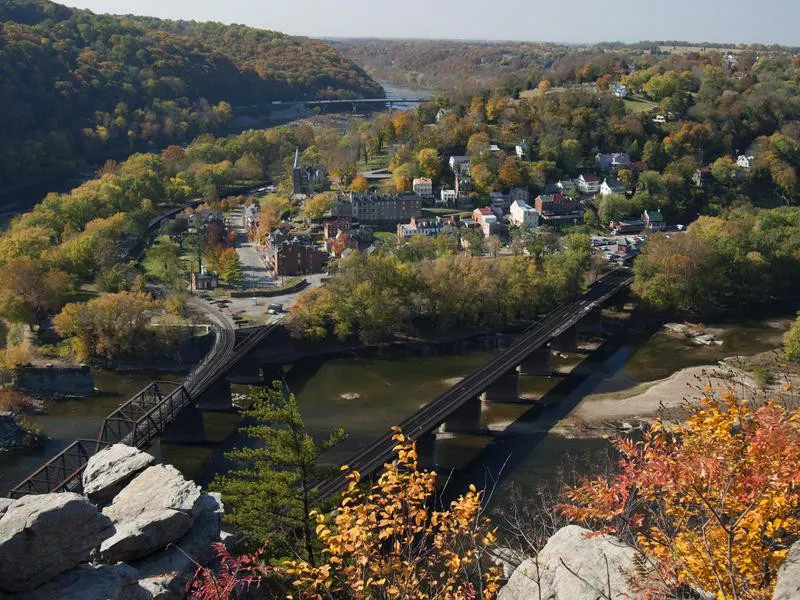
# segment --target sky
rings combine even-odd
[[[775,43],[795,46],[800,45],[800,0],[404,0],[234,0],[60,0],[63,4],[92,10],[97,13],[130,13],[176,19],[237,23],[299,35],[318,37],[360,37],[543,41],[583,43],[605,41],[678,40],[741,43]]]

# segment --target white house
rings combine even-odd
[[[496,144],[490,144],[489,147],[489,151],[492,152],[500,152],[501,150],[501,148]]]
[[[737,165],[742,168],[746,170],[750,170],[754,163],[754,156],[750,155],[741,155],[737,157]]]
[[[602,183],[600,187],[599,194],[605,196],[613,194],[624,195],[626,191],[625,187],[615,178],[605,178]]]
[[[577,184],[576,180],[571,179],[559,180],[554,186],[562,193],[568,195],[576,189]]]
[[[516,145],[515,149],[516,155],[521,159],[525,158],[528,154],[528,144],[526,140],[522,140]]]
[[[440,198],[437,202],[437,204],[442,204],[448,206],[455,206],[457,199],[457,192],[453,189],[441,189],[440,194]]]
[[[618,84],[620,83],[616,83],[611,87],[611,91],[614,96],[621,98],[626,98],[628,95],[628,88],[624,85]]]
[[[432,180],[430,178],[426,178],[417,178],[413,179],[412,186],[413,192],[423,198],[427,198],[428,199],[433,198],[432,184]]]
[[[601,183],[599,177],[593,174],[581,174],[577,181],[577,186],[580,191],[585,194],[595,194],[599,192]]]
[[[437,123],[440,123],[441,121],[450,111],[446,109],[442,108],[440,108],[437,113],[435,118]]]
[[[535,209],[525,202],[516,200],[511,204],[510,213],[510,219],[511,223],[517,226],[527,226],[535,229],[538,225],[538,214]]]
[[[463,165],[469,165],[470,159],[466,156],[450,156],[448,163],[451,169],[455,172],[457,168]]]
[[[652,120],[653,122],[658,124],[662,124],[666,123],[666,117],[661,114],[657,114]]]

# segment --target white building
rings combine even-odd
[[[448,206],[454,206],[457,201],[457,192],[453,189],[440,189],[440,199],[436,203]]]
[[[601,183],[598,176],[591,174],[581,174],[577,181],[577,186],[580,191],[585,194],[595,194],[599,192]]]
[[[600,186],[599,193],[601,196],[605,196],[613,194],[622,195],[626,194],[626,189],[619,181],[614,178],[605,178]]]
[[[516,200],[511,204],[510,211],[510,220],[513,225],[520,226],[527,226],[535,229],[538,225],[538,214],[535,209],[525,202]]]
[[[525,158],[528,154],[528,144],[524,139],[516,145],[515,150],[517,156],[521,159]]]
[[[746,170],[750,170],[754,163],[754,156],[750,155],[741,155],[737,157],[737,165],[742,168]]]
[[[450,111],[446,109],[442,108],[440,108],[437,112],[436,116],[435,118],[437,123],[440,123],[441,121]]]
[[[429,199],[433,197],[432,184],[432,180],[429,178],[414,178],[412,184],[413,192],[423,198]]]
[[[620,98],[625,98],[628,96],[629,92],[627,87],[616,82],[611,89],[612,94]]]

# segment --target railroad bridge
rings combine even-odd
[[[516,396],[518,375],[522,374],[537,375],[551,375],[551,358],[553,350],[566,352],[577,350],[578,330],[593,331],[600,327],[600,307],[629,286],[633,279],[632,271],[625,266],[610,273],[594,284],[584,294],[557,309],[541,321],[528,328],[517,341],[496,357],[424,406],[398,425],[406,436],[417,442],[417,452],[421,463],[427,466],[435,466],[438,433],[495,434],[484,429],[482,423],[482,413],[485,406],[493,402],[505,402]],[[352,456],[344,463],[364,477],[378,470],[393,457],[395,444],[390,431]],[[318,502],[347,487],[346,475],[338,474],[319,485],[313,501]]]

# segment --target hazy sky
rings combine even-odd
[[[95,12],[132,13],[176,19],[210,20],[243,24],[295,34],[319,37],[388,37],[592,42],[599,41],[638,41],[648,39],[670,39],[719,42],[755,42],[800,45],[800,0],[393,0],[215,0],[62,0],[64,4],[89,9]]]

